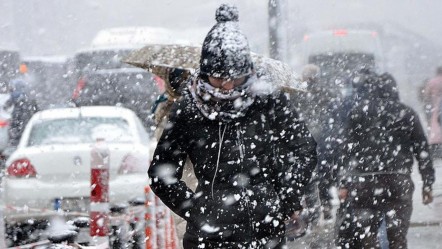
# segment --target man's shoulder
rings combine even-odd
[[[185,89],[182,93],[181,97],[178,98],[173,104],[171,108],[171,115],[175,118],[173,119],[178,120],[181,122],[184,120],[189,121],[193,120],[198,121],[202,121],[203,117],[199,111],[190,92],[186,90]]]
[[[186,94],[185,94],[180,97],[181,98],[176,99],[172,106],[172,112],[173,112],[179,115],[187,115],[192,109],[192,101],[190,97]]]
[[[406,114],[415,118],[418,118],[418,114],[412,107],[407,105],[404,103],[400,102],[399,105],[400,103],[400,108],[402,108],[401,110],[406,113],[408,113]]]
[[[399,121],[401,122],[405,122],[401,124],[404,124],[412,122],[419,121],[419,116],[418,114],[413,108],[402,102],[395,102],[388,105],[385,108],[385,109],[387,116],[394,119],[397,123]]]

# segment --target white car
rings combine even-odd
[[[138,117],[130,110],[125,108],[108,106],[90,106],[92,107],[67,108],[46,110],[36,113],[29,122],[25,129],[17,149],[7,160],[6,176],[2,182],[4,189],[3,198],[6,207],[4,211],[7,220],[12,222],[32,218],[46,218],[54,214],[54,209],[58,210],[87,212],[88,205],[91,189],[90,185],[91,173],[91,150],[97,138],[105,138],[110,152],[110,173],[109,194],[111,203],[123,203],[135,198],[144,196],[144,189],[148,182],[147,170],[151,159],[153,141],[143,127]]]

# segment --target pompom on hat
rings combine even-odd
[[[234,5],[222,4],[216,11],[215,18],[217,22],[208,33],[203,43],[200,61],[200,74],[203,76],[209,76],[218,78],[231,79],[239,78],[244,76],[249,75],[253,72],[253,65],[249,46],[247,38],[241,31],[238,24],[239,16],[238,10]]]

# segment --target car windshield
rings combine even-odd
[[[92,143],[98,138],[105,138],[108,143],[131,143],[134,141],[134,137],[129,128],[127,121],[121,118],[84,117],[82,118],[70,118],[62,119],[46,120],[36,123],[32,128],[30,136],[27,145],[32,146],[63,144]]]
[[[306,36],[304,43],[304,49],[306,53],[311,54],[317,54],[331,52],[355,52],[360,51],[371,54],[379,55],[381,49],[378,36],[373,34],[372,32],[357,32],[343,35],[332,35],[325,33],[318,35]]]
[[[329,86],[336,85],[343,87],[338,83],[337,79],[349,79],[354,72],[362,68],[375,68],[375,58],[373,54],[355,53],[328,53],[324,54],[313,55],[309,57],[309,63],[317,65],[321,68],[321,72],[323,76],[328,81],[326,82]]]

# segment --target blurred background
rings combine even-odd
[[[161,0],[0,0],[0,158],[7,145],[7,135],[11,108],[4,108],[10,96],[10,82],[18,76],[24,76],[40,108],[44,109],[72,104],[76,106],[101,105],[121,105],[134,111],[141,120],[147,131],[151,131],[151,108],[156,102],[158,95],[164,92],[164,82],[148,71],[120,62],[126,55],[148,43],[167,43],[184,42],[200,46],[207,33],[215,23],[215,11],[221,3],[234,3],[239,9],[240,27],[248,38],[252,51],[285,62],[298,76],[305,64],[317,62],[324,69],[336,70],[328,74],[331,84],[337,84],[343,71],[354,72],[355,68],[351,68],[353,54],[345,54],[345,59],[329,45],[338,40],[359,51],[356,64],[374,64],[380,72],[390,72],[397,80],[402,101],[411,106],[421,115],[421,120],[427,124],[422,89],[428,79],[434,77],[436,68],[442,66],[442,1],[436,0],[243,0],[189,0],[183,1]],[[413,228],[409,234],[411,248],[441,248],[436,246],[441,230],[432,230],[436,226],[441,227],[440,200],[434,208],[421,205],[419,190],[415,192],[415,211],[412,218]],[[317,57],[313,56],[315,51],[321,51]],[[440,184],[434,188],[441,192]],[[419,179],[416,172],[413,179]]]
[[[432,76],[435,68],[441,63],[442,51],[441,46],[442,42],[440,10],[442,9],[442,2],[434,0],[392,0],[388,1],[378,0],[338,0],[326,1],[322,0],[294,1],[281,0],[265,1],[248,0],[238,1],[198,0],[176,1],[130,0],[126,1],[110,0],[46,0],[42,1],[28,0],[0,0],[0,47],[18,49],[22,57],[33,56],[71,56],[79,49],[89,46],[93,38],[99,30],[112,27],[143,26],[162,27],[181,31],[192,30],[192,38],[201,42],[207,32],[214,23],[214,11],[221,2],[233,3],[238,6],[240,13],[240,25],[249,38],[252,49],[256,52],[268,55],[271,50],[269,32],[271,20],[277,24],[279,38],[277,46],[280,50],[280,56],[273,56],[291,64],[298,71],[297,49],[305,33],[318,30],[351,28],[375,30],[379,33],[386,58],[386,69],[395,75],[401,85],[417,86],[426,78]],[[269,7],[273,2],[281,6],[276,15],[276,20],[269,18]]]
[[[414,90],[427,78],[433,76],[435,68],[441,64],[442,52],[441,46],[442,42],[440,10],[442,9],[442,2],[434,0],[392,0],[388,1],[376,0],[334,0],[330,1],[318,0],[300,1],[274,0],[212,1],[198,0],[176,1],[131,0],[127,1],[107,0],[46,0],[42,1],[28,0],[0,0],[0,48],[15,49],[19,51],[21,57],[38,56],[70,57],[80,49],[88,47],[99,30],[115,27],[140,26],[161,27],[186,33],[194,42],[201,42],[214,23],[214,11],[221,2],[233,3],[238,6],[240,13],[240,26],[249,38],[252,50],[287,62],[298,72],[301,66],[299,59],[300,45],[306,33],[328,29],[366,29],[376,31],[379,35],[385,59],[385,70],[394,74],[402,88],[401,95],[411,104],[416,95]],[[279,6],[275,11],[268,7],[275,4]],[[272,47],[277,51],[272,53]]]

